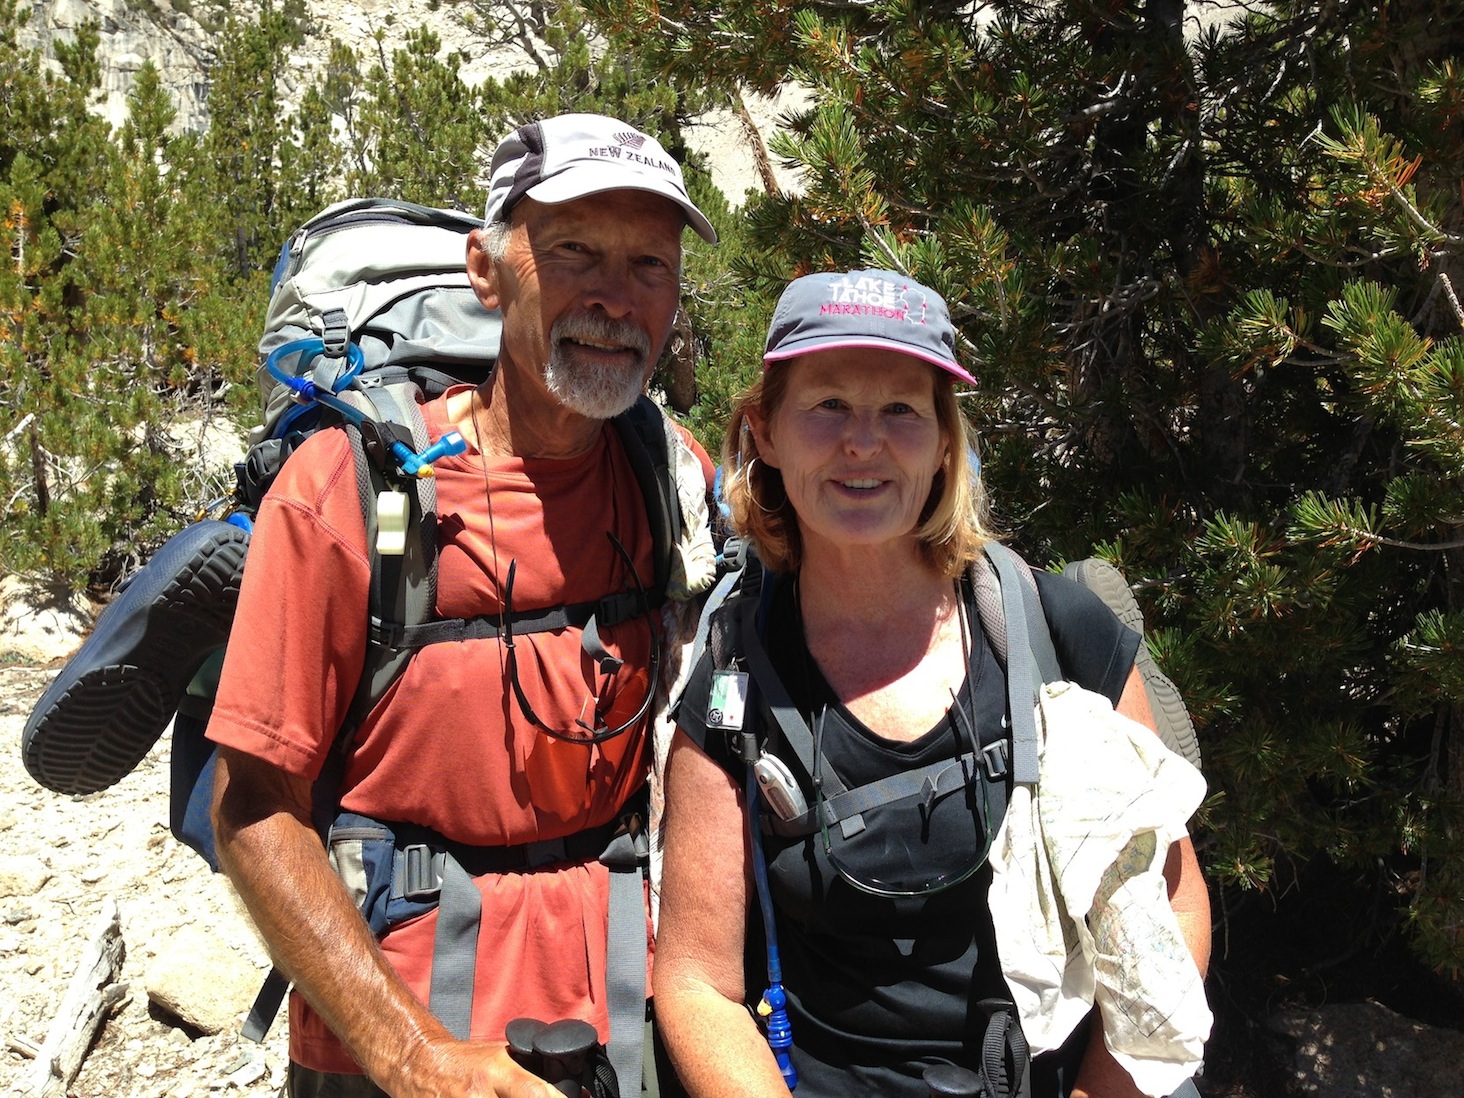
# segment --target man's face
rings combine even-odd
[[[524,198],[513,211],[509,241],[502,260],[469,251],[469,270],[484,302],[501,310],[504,324],[501,357],[527,375],[537,374],[546,390],[563,406],[591,418],[606,419],[628,408],[644,388],[668,336],[679,303],[682,212],[672,201],[643,192],[622,189],[550,206]]]

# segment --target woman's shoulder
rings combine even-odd
[[[1116,704],[1129,677],[1142,637],[1119,620],[1099,595],[1073,579],[1034,568],[1039,595],[1060,664],[1066,676],[1085,688],[1107,696]]]

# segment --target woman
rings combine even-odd
[[[794,748],[774,734],[764,775],[792,784],[767,802],[790,798],[817,819],[831,782],[849,788],[963,759],[984,760],[959,796],[928,797],[920,809],[871,807],[856,822],[789,834],[761,829],[801,1096],[926,1095],[923,1069],[941,1063],[976,1065],[987,1023],[979,1002],[1006,995],[986,903],[986,852],[1004,806],[1005,680],[977,617],[969,571],[988,538],[979,489],[967,468],[973,441],[953,393],[954,381],[975,382],[955,361],[953,329],[939,295],[892,272],[808,275],[789,284],[773,318],[761,381],[739,402],[727,429],[723,456],[732,521],[777,579],[760,608],[762,642],[786,697],[815,742],[812,767],[799,766]],[[741,690],[709,653],[695,669],[681,705],[667,772],[666,853],[654,978],[658,1018],[679,1072],[693,1095],[787,1095],[784,1077],[746,1003],[763,978],[766,954],[754,888],[752,845],[744,822],[746,770],[725,702]],[[1042,573],[1039,589],[1064,674],[1152,728],[1144,691],[1132,663],[1138,642],[1086,588]],[[1035,1061],[1032,1094],[1138,1095],[1103,1045],[1080,1030],[1066,1049]],[[1208,900],[1188,839],[1170,849],[1165,876],[1188,943],[1202,970],[1208,958]]]

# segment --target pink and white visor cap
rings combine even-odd
[[[955,334],[944,299],[934,291],[902,275],[885,270],[862,270],[847,273],[832,272],[807,275],[791,282],[781,296],[768,332],[764,361],[765,368],[774,363],[827,349],[857,347],[888,349],[920,359],[965,382],[976,385],[975,379],[955,359]]]

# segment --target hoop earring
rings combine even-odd
[[[754,485],[752,475],[754,466],[761,460],[759,456],[755,456],[746,463],[744,474],[748,488],[748,493],[753,503],[764,513],[770,515],[777,514],[781,507],[769,507],[763,504],[759,497],[759,493]]]

